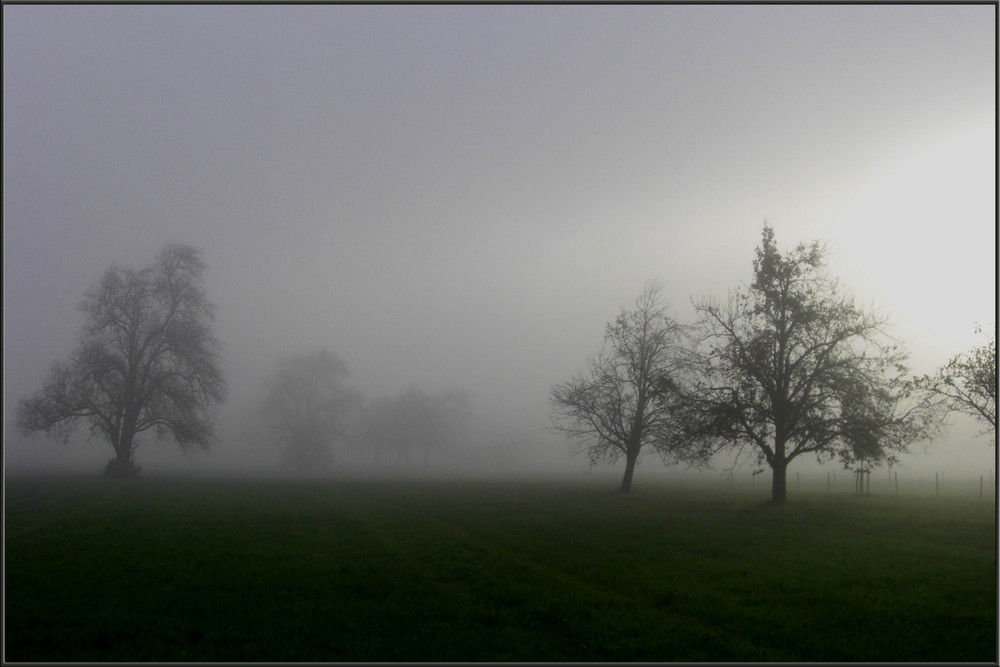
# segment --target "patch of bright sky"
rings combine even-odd
[[[845,282],[862,302],[872,302],[911,338],[905,342],[919,356],[920,372],[928,372],[954,354],[984,342],[973,330],[976,323],[992,329],[996,311],[996,128],[981,126],[930,139],[927,143],[914,146],[913,152],[881,166],[867,184],[845,194],[824,220],[831,230],[831,266],[839,270]]]

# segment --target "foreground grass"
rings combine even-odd
[[[780,508],[761,503],[759,495],[649,485],[628,496],[592,482],[288,482],[255,480],[8,478],[6,498],[6,661],[590,661],[997,661],[995,512],[993,504],[940,499],[804,494]]]

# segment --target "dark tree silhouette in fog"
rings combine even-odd
[[[997,359],[994,331],[986,331],[986,343],[963,354],[956,355],[932,375],[924,375],[915,382],[918,387],[934,397],[940,399],[948,410],[969,415],[988,425],[981,435],[993,433],[995,445],[997,396]],[[981,327],[977,326],[976,333],[983,333]]]
[[[343,434],[342,420],[348,411],[360,403],[360,395],[342,383],[350,375],[346,366],[339,358],[325,350],[320,350],[309,355],[297,355],[279,360],[275,373],[264,380],[268,393],[259,412],[269,424],[271,437],[282,449],[283,460],[286,464],[305,469],[327,465],[332,459],[332,445],[335,437]]]
[[[604,345],[596,358],[589,361],[589,374],[552,387],[551,398],[554,428],[579,442],[582,450],[588,454],[591,464],[606,460],[612,463],[624,455],[626,466],[620,489],[623,493],[631,490],[634,470],[644,447],[653,447],[665,461],[682,459],[685,455],[672,399],[677,380],[684,369],[687,355],[684,327],[668,316],[666,306],[661,304],[659,284],[648,282],[631,310],[622,309],[616,320],[607,325]]]
[[[112,475],[133,475],[140,470],[133,457],[140,434],[152,428],[158,437],[170,436],[182,450],[207,449],[214,440],[213,427],[216,405],[225,399],[225,385],[220,366],[220,346],[211,329],[215,308],[207,301],[202,286],[205,267],[196,248],[180,244],[166,244],[153,264],[138,271],[131,267],[109,267],[96,287],[87,293],[79,309],[88,317],[79,337],[79,346],[67,362],[54,364],[44,388],[31,398],[20,402],[17,417],[18,430],[25,436],[38,430],[67,441],[79,419],[89,423],[91,435],[105,438],[116,453],[105,470]]]
[[[732,291],[725,306],[709,298],[694,304],[699,314],[699,342],[708,347],[699,362],[703,375],[687,404],[686,427],[693,432],[726,449],[751,447],[760,463],[766,462],[772,470],[772,502],[781,504],[787,499],[786,471],[790,461],[811,452],[821,460],[839,455],[846,465],[861,459],[891,461],[913,441],[931,436],[938,422],[935,411],[923,401],[911,400],[909,386],[903,378],[907,356],[885,332],[886,319],[855,307],[853,300],[823,271],[825,250],[816,242],[782,254],[775,244],[773,229],[765,224],[753,264],[755,278],[750,286]]]
[[[432,451],[444,451],[457,445],[456,439],[470,412],[468,397],[460,391],[449,391],[438,394],[428,393],[414,386],[405,392],[392,396],[375,399],[365,407],[356,439],[356,444],[370,448],[377,463],[385,453],[395,454],[396,463],[404,461],[409,463],[411,450],[418,449],[423,453],[423,465],[428,465]]]

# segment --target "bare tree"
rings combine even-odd
[[[182,450],[207,449],[214,440],[213,425],[216,406],[225,399],[225,385],[220,366],[220,345],[211,331],[215,308],[207,301],[201,284],[205,267],[196,248],[180,244],[166,244],[151,267],[140,269],[112,266],[105,273],[98,285],[87,293],[79,308],[88,318],[79,336],[79,346],[67,363],[54,364],[44,388],[33,397],[20,401],[16,425],[24,436],[39,430],[66,442],[80,419],[89,423],[91,435],[103,437],[116,452],[105,471],[114,475],[134,475],[140,469],[133,458],[140,434],[152,428],[159,439],[169,434]]]
[[[699,342],[708,346],[701,359],[702,378],[686,397],[686,429],[718,447],[741,451],[748,446],[772,471],[772,502],[783,503],[786,499],[786,471],[791,460],[811,452],[819,459],[838,457],[847,465],[858,460],[895,462],[895,454],[905,450],[910,442],[931,436],[938,422],[935,412],[924,402],[910,400],[905,374],[907,356],[884,331],[886,319],[859,309],[823,270],[825,250],[817,243],[798,246],[792,253],[780,254],[771,228],[765,224],[754,264],[754,281],[749,287],[732,291],[726,306],[709,299],[694,304],[700,315]]]
[[[997,397],[997,358],[994,332],[986,331],[987,343],[966,353],[954,356],[932,376],[925,375],[915,381],[917,387],[942,400],[948,410],[969,415],[987,424],[987,428],[979,435],[992,433],[995,445]],[[982,327],[976,325],[976,333],[983,333]]]
[[[341,420],[348,410],[360,404],[360,395],[354,390],[343,385],[343,380],[349,377],[348,369],[340,359],[325,350],[320,350],[309,355],[299,355],[279,360],[275,373],[265,380],[268,392],[260,412],[270,425],[272,439],[282,448],[284,463],[301,468],[325,467],[332,459],[332,446],[335,436],[344,434]]]
[[[589,361],[587,375],[553,387],[551,393],[553,428],[578,441],[581,451],[587,454],[592,465],[604,460],[614,462],[624,455],[626,465],[620,489],[624,493],[631,490],[635,466],[644,447],[653,447],[666,462],[679,460],[686,454],[678,437],[680,430],[673,407],[673,389],[684,367],[686,355],[684,327],[669,317],[660,297],[661,285],[648,281],[631,310],[622,309],[617,319],[606,327],[604,345],[596,358]]]

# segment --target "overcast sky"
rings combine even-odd
[[[721,295],[751,278],[753,253],[766,218],[783,249],[820,238],[828,243],[830,269],[861,302],[887,313],[912,354],[913,371],[927,372],[980,342],[973,325],[993,325],[996,309],[996,7],[992,5],[679,6],[7,5],[3,7],[3,165],[4,427],[6,461],[81,455],[102,465],[113,452],[98,442],[63,449],[40,438],[25,444],[9,428],[16,401],[40,388],[51,362],[67,358],[82,320],[75,305],[111,263],[146,265],[168,240],[192,244],[205,253],[208,297],[216,304],[230,398],[219,417],[226,429],[249,418],[278,356],[327,348],[348,363],[354,385],[369,396],[396,393],[414,383],[433,391],[454,387],[469,391],[475,412],[535,429],[547,425],[549,387],[578,373],[601,344],[604,325],[636,297],[647,278],[660,279],[678,320],[692,319],[691,296]],[[976,469],[993,466],[995,451],[960,423],[932,454]],[[213,457],[243,456],[237,435],[225,437]],[[137,454],[144,465],[159,447],[147,442]]]

